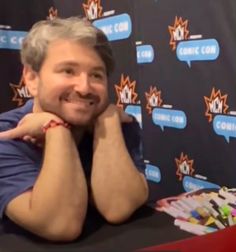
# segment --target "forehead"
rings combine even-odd
[[[74,41],[68,40],[64,40],[60,39],[62,40],[56,40],[51,42],[48,46],[48,47],[45,59],[45,63],[57,64],[65,62],[74,62],[78,64],[84,64],[96,67],[104,67],[105,69],[105,65],[103,61],[99,55],[93,47],[85,44],[85,43]]]

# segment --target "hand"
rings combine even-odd
[[[0,132],[0,138],[1,140],[12,139],[21,138],[26,141],[29,141],[36,144],[42,142],[44,139],[44,133],[42,129],[45,124],[46,123],[53,119],[57,121],[62,121],[62,119],[61,119],[55,115],[47,112],[43,112],[39,113],[31,113],[24,116],[18,124],[16,128],[12,129],[2,132]]]
[[[114,116],[115,114],[118,115],[121,123],[130,123],[134,120],[133,119],[130,115],[125,112],[120,108],[119,109],[116,105],[112,104],[109,104],[108,106],[103,113],[98,116],[98,120],[105,120],[103,119],[108,118]]]

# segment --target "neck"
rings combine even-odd
[[[82,138],[86,131],[86,128],[84,127],[79,127],[77,126],[75,127],[76,126],[72,127],[71,131],[72,131],[73,136],[76,143],[77,144],[79,144]]]
[[[35,113],[43,112],[43,111],[40,106],[37,99],[35,98],[34,97],[33,104],[33,108],[32,112]]]

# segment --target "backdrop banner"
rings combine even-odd
[[[0,90],[0,113],[8,110],[23,105],[30,95],[22,79],[22,66],[20,62],[19,51],[23,39],[34,22],[43,19],[52,19],[58,16],[62,17],[77,16],[87,17],[95,26],[103,30],[112,44],[116,60],[116,70],[110,79],[110,93],[111,101],[128,113],[136,117],[142,129],[143,139],[144,156],[146,167],[146,176],[150,184],[152,201],[169,196],[198,189],[228,187],[236,187],[235,171],[236,163],[236,157],[234,153],[236,149],[236,62],[235,58],[236,52],[236,4],[235,0],[132,0],[123,1],[107,0],[54,0],[36,1],[38,0],[10,1],[2,0],[0,14],[0,77],[1,81]]]

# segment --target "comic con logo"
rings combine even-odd
[[[213,116],[217,114],[226,114],[229,107],[227,104],[227,99],[228,95],[226,94],[222,95],[221,90],[215,90],[214,86],[213,88],[210,97],[204,96],[205,103],[206,105],[206,110],[205,115],[208,119],[208,122],[210,122],[213,120]]]
[[[136,81],[131,81],[129,76],[125,77],[122,73],[120,83],[115,85],[115,89],[117,96],[117,101],[116,105],[121,108],[127,113],[133,115],[137,120],[141,128],[142,128],[142,115],[140,101],[137,101],[138,97],[138,95],[136,91]]]
[[[20,84],[15,84],[11,83],[9,84],[12,89],[14,93],[14,95],[12,99],[12,101],[16,103],[17,106],[20,106],[24,104],[31,96],[23,80],[23,78],[22,77],[19,83]]]
[[[169,43],[173,51],[176,50],[176,46],[177,42],[184,40],[186,40],[189,38],[188,21],[189,20],[183,20],[182,17],[179,17],[179,19],[176,15],[174,25],[172,26],[168,26],[168,28],[171,38]]]
[[[146,109],[148,113],[148,114],[152,114],[153,109],[156,107],[160,107],[162,104],[163,100],[161,98],[161,91],[156,89],[158,88],[157,87],[153,87],[151,86],[149,90],[149,92],[145,92],[146,102],[147,102],[146,105]]]
[[[215,60],[219,57],[220,49],[219,44],[217,40],[213,38],[207,39],[203,39],[201,34],[190,35],[190,32],[188,26],[190,21],[185,20],[181,17],[176,17],[173,25],[167,26],[170,34],[170,41],[169,43],[172,51],[176,51],[177,60],[181,61],[186,62],[189,67],[191,67],[191,61],[210,61]]]
[[[195,190],[199,190],[205,188],[205,189],[210,188],[216,188],[216,189],[220,188],[220,186],[214,183],[207,181],[207,177],[197,174],[195,174],[195,170],[193,167],[194,163],[194,159],[189,159],[188,155],[187,155],[182,152],[179,158],[175,158],[175,161],[177,169],[176,174],[178,178],[179,181],[182,181],[182,184],[185,191],[188,192]]]
[[[82,4],[87,19],[92,21],[93,25],[104,32],[110,42],[111,41],[120,40],[129,38],[132,32],[132,22],[131,17],[126,13],[122,13],[114,16],[115,10],[109,10],[104,12],[100,0],[88,0],[87,2]]]
[[[127,76],[125,77],[122,73],[120,83],[115,85],[115,88],[118,99],[117,102],[117,106],[123,108],[124,108],[124,105],[133,104],[137,104],[137,99],[138,95],[136,92],[136,82],[135,80],[133,81],[130,80],[129,76]]]
[[[175,161],[177,168],[176,174],[179,180],[182,181],[183,177],[183,176],[188,175],[193,175],[194,171],[193,165],[194,161],[189,159],[188,156],[183,153],[182,152],[179,158],[175,158]]]
[[[206,106],[206,110],[205,115],[208,119],[208,122],[212,122],[215,133],[220,136],[223,136],[228,143],[230,142],[230,138],[236,138],[236,111],[233,111],[229,110],[229,105],[228,107],[227,102],[228,94],[222,94],[221,90],[216,90],[213,87],[210,97],[208,97],[204,96],[204,98]]]
[[[58,17],[58,10],[52,6],[52,7],[49,8],[48,13],[47,19],[50,20],[52,20]]]
[[[103,7],[101,5],[101,1],[99,0],[88,0],[87,3],[83,3],[83,8],[87,18],[90,20],[92,20],[102,17],[103,13]]]

